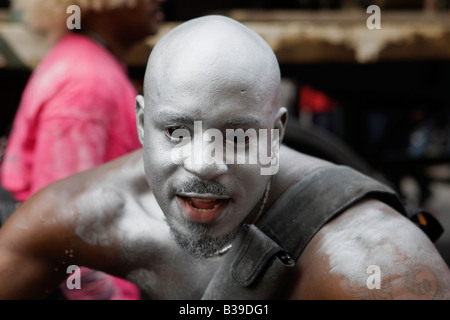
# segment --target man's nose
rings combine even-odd
[[[220,176],[223,175],[228,172],[228,168],[226,164],[220,164],[216,163],[210,164],[204,163],[200,164],[194,163],[185,163],[184,168],[189,172],[196,175],[198,177],[203,180],[211,180]]]
[[[227,173],[228,171],[228,165],[221,159],[213,158],[210,153],[212,151],[203,145],[203,150],[195,150],[196,154],[190,157],[184,159],[184,168],[189,172],[195,175],[203,180],[211,180]]]

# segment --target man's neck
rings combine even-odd
[[[121,39],[120,34],[116,29],[114,22],[107,18],[105,18],[101,15],[95,15],[86,17],[81,34],[82,33],[91,38],[106,48],[121,62],[125,62],[127,53],[131,48],[133,44],[126,39]]]

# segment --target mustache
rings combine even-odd
[[[220,183],[216,181],[209,181],[207,182],[192,178],[192,179],[184,182],[181,186],[176,188],[175,193],[189,193],[206,194],[210,194],[220,196],[229,196],[229,192],[227,188]]]

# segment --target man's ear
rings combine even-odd
[[[279,130],[279,133],[280,145],[283,140],[287,124],[288,118],[288,112],[286,108],[285,107],[281,107],[278,111],[275,117],[275,121],[274,128]]]
[[[141,94],[136,97],[136,103],[135,108],[137,125],[137,129],[139,140],[142,145],[144,144],[144,134],[145,130],[144,129],[144,125],[145,103],[144,98]]]

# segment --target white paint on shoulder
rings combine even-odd
[[[321,243],[320,253],[328,257],[329,264],[331,273],[343,276],[343,280],[353,286],[365,286],[368,277],[367,268],[372,265],[380,266],[382,281],[384,275],[388,280],[405,274],[409,266],[409,262],[419,257],[423,263],[430,263],[436,257],[429,250],[429,242],[425,235],[421,233],[415,225],[406,219],[386,214],[378,208],[372,208],[368,205],[359,205],[353,210],[336,219],[324,228],[325,233]]]
[[[118,220],[123,213],[124,199],[120,193],[112,188],[103,187],[84,193],[77,199],[76,208],[75,210],[79,213],[76,225],[75,232],[78,236],[88,243],[93,245],[110,246],[110,234],[118,228]]]

